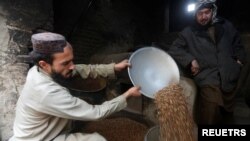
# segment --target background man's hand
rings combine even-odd
[[[127,62],[129,61],[126,59],[116,64],[115,65],[114,70],[118,72],[124,70],[122,69],[126,69],[126,68],[131,66],[131,64]]]
[[[242,62],[238,59],[237,62],[240,66],[243,66]]]
[[[199,64],[198,64],[197,60],[193,60],[191,63],[191,71],[194,76],[197,75],[200,70]]]

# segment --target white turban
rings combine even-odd
[[[215,17],[217,16],[217,11],[216,0],[197,0],[195,8],[195,15],[197,11],[203,8],[212,8],[213,13],[212,22],[213,23],[217,22],[219,20]]]

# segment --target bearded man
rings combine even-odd
[[[198,99],[198,118],[197,122],[200,124],[215,124],[220,122],[223,116],[229,115],[227,116],[233,115],[233,111],[235,96],[235,91],[240,74],[241,68],[245,63],[245,58],[246,54],[238,32],[232,24],[232,23],[227,20],[217,16],[217,11],[216,0],[197,0],[194,15],[194,22],[189,26],[180,32],[179,36],[173,43],[168,52],[177,62],[181,66],[187,70],[198,86],[199,90]]]
[[[85,101],[71,95],[68,89],[61,84],[77,74],[83,78],[93,77],[94,78],[99,77],[114,78],[115,74],[115,71],[120,71],[131,65],[125,60],[117,64],[95,65],[75,65],[73,62],[73,49],[69,42],[68,43],[63,35],[47,32],[49,33],[40,33],[32,35],[31,39],[33,47],[33,50],[30,55],[33,60],[35,65],[29,70],[25,84],[17,103],[16,110],[16,115],[13,128],[14,134],[10,140],[13,141],[81,141],[106,141],[104,137],[97,133],[88,134],[84,133],[71,133],[71,126],[72,120],[91,121],[107,117],[113,113],[121,110],[126,107],[127,104],[126,99],[131,96],[140,96],[139,87],[133,87],[114,99],[105,102],[100,105],[91,105]]]

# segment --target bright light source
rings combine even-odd
[[[195,4],[193,2],[191,5],[190,3],[187,7],[187,11],[190,12],[194,11],[195,9]]]

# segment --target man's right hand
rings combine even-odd
[[[137,96],[135,97],[141,96],[140,87],[139,86],[135,86],[133,87],[132,87],[125,92],[124,95],[127,97],[125,98],[129,98],[131,96]]]
[[[193,60],[191,63],[191,71],[194,76],[198,74],[200,70],[199,64],[198,64],[197,60]]]
[[[131,65],[128,61],[127,59],[126,59],[122,61],[116,64],[115,63],[114,70],[118,72],[119,72],[123,70],[123,69],[127,69],[126,68],[131,66]]]

